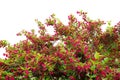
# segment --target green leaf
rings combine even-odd
[[[89,60],[91,61],[93,65],[99,64],[99,61],[95,60],[96,61],[92,60]]]
[[[101,62],[104,64],[108,62],[109,60],[110,59],[106,57],[107,58],[103,58],[105,59]]]
[[[48,66],[48,64],[45,64],[49,67],[47,67],[49,72],[50,71],[53,71],[55,66],[56,65],[52,65]]]
[[[8,73],[9,72],[5,71],[1,74],[3,75],[7,75]]]
[[[118,72],[120,72],[120,68],[118,68]]]
[[[100,45],[99,48],[100,51],[103,47],[103,45]]]
[[[89,73],[87,73],[87,76],[91,78],[89,79],[91,80],[91,79],[96,77],[96,74],[92,74],[92,75]]]
[[[95,65],[91,66],[90,70],[91,69],[93,72],[95,70],[96,66]]]
[[[50,76],[45,76],[45,80],[50,80]]]
[[[12,75],[14,74],[8,71],[4,71],[2,74],[3,76],[8,75]]]
[[[95,78],[97,76],[94,74],[89,77],[91,78]]]
[[[95,59],[99,59],[100,55],[100,53],[96,52],[95,51],[95,56],[94,54]]]
[[[32,77],[30,80],[38,80],[36,77]]]
[[[25,68],[21,66],[19,67],[23,70],[25,70]]]

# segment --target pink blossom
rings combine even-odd
[[[82,71],[82,67],[81,66],[77,66],[77,70],[81,72]]]
[[[10,80],[14,80],[16,79],[12,76],[8,79]]]
[[[69,59],[71,63],[74,62],[72,58],[69,58]]]
[[[86,64],[85,66],[84,64],[84,69],[86,69],[86,70],[90,68],[90,64]]]
[[[25,70],[25,74],[28,75],[29,73],[29,71],[27,70]]]
[[[101,75],[104,77],[106,77],[106,71],[101,71]]]
[[[96,76],[96,80],[101,80],[99,76]]]
[[[67,63],[65,59],[64,62],[65,65]]]
[[[73,77],[75,76],[69,76],[70,80],[77,80]]]
[[[88,49],[87,45],[84,49],[84,53],[85,55],[88,51]]]
[[[5,80],[9,80],[9,76],[5,76]]]
[[[69,21],[72,17],[72,15],[69,15],[68,17]]]
[[[18,50],[14,50],[14,53],[18,53]]]
[[[45,71],[47,69],[45,64],[43,62],[42,67],[43,67],[43,71]]]

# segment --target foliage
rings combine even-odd
[[[80,21],[73,15],[69,15],[68,17],[68,21],[69,19],[68,25],[64,25],[61,21],[56,18],[54,14],[52,15],[47,19],[45,24],[42,24],[39,20],[34,20],[37,22],[39,30],[38,31],[39,34],[35,34],[35,30],[28,31],[24,30],[17,34],[17,36],[22,36],[22,35],[26,36],[26,40],[20,41],[20,42],[13,45],[11,45],[4,40],[0,40],[0,47],[5,47],[6,51],[3,56],[7,56],[5,60],[0,59],[0,79],[7,80],[60,80],[119,80],[120,78],[120,27],[120,23],[119,23],[113,27],[109,27],[111,26],[110,22],[108,23],[108,27],[106,31],[102,33],[101,26],[105,24],[105,22],[100,20],[91,20],[88,16],[87,18],[87,13],[82,11],[78,11],[77,14],[83,19]],[[55,34],[53,35],[46,33],[46,27],[50,27],[51,25],[54,29]],[[59,44],[55,45],[54,44],[58,41],[60,41]]]

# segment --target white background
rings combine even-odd
[[[67,23],[67,16],[70,14],[76,14],[76,11],[81,10],[88,12],[88,16],[93,19],[101,19],[105,21],[109,21],[111,20],[113,24],[116,24],[119,20],[120,22],[120,14],[119,7],[120,9],[120,4],[119,0],[0,0],[0,40],[4,40],[3,39],[7,40],[12,44],[16,43],[17,42],[22,39],[24,38],[22,37],[18,37],[17,38],[16,33],[21,31],[23,29],[30,30],[34,28],[35,29],[37,29],[37,25],[34,20],[37,19],[43,22],[47,18],[53,13],[55,13],[58,18],[65,23]],[[0,49],[0,57],[2,57],[2,53],[5,51],[2,49]]]

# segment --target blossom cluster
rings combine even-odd
[[[34,20],[37,22],[39,30],[37,35],[34,30],[28,31],[24,30],[17,34],[17,36],[22,36],[22,35],[26,37],[26,39],[19,42],[13,45],[8,44],[5,40],[1,40],[0,43],[0,47],[5,47],[6,51],[3,56],[7,56],[5,60],[0,59],[0,80],[120,80],[120,30],[120,23],[119,23],[113,27],[108,27],[104,33],[101,29],[102,25],[106,24],[105,22],[98,19],[99,20],[92,20],[88,17],[86,12],[81,11],[77,11],[77,13],[82,19],[81,21],[77,19],[74,15],[69,15],[68,18],[68,25],[64,25],[61,21],[56,18],[54,14],[49,17],[43,25],[40,21],[36,20],[38,19]],[[51,25],[54,29],[55,34],[51,35],[46,32],[46,27],[51,27]],[[58,41],[60,41],[57,45],[53,45]]]

